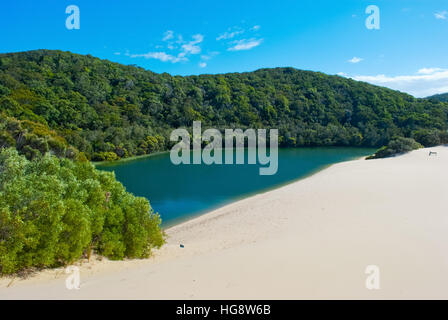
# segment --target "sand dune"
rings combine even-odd
[[[168,243],[151,258],[146,260],[115,262],[103,260],[80,265],[81,285],[80,290],[68,290],[65,286],[66,275],[63,269],[42,272],[27,279],[0,278],[0,299],[217,299],[332,299],[380,299],[397,298],[448,299],[448,147],[437,147],[430,150],[439,152],[437,156],[428,156],[429,149],[418,150],[395,158],[365,161],[359,160],[336,164],[310,177],[277,189],[229,205],[210,213],[168,229]],[[380,290],[368,290],[365,285],[366,277],[365,270],[367,265],[377,265],[380,271]]]

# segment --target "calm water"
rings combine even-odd
[[[121,163],[102,165],[97,165],[100,170],[114,171],[118,180],[123,183],[127,190],[135,195],[146,197],[150,202],[154,210],[160,214],[164,228],[168,226],[236,200],[304,177],[337,162],[345,161],[371,154],[376,150],[363,148],[329,147],[331,148],[312,148],[280,149],[278,157],[278,170],[276,174],[271,176],[259,176],[259,164],[229,165],[172,165],[168,153]]]

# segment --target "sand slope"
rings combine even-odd
[[[339,299],[440,298],[448,299],[448,146],[415,151],[395,158],[366,161],[359,160],[336,164],[308,178],[275,190],[243,200],[169,229],[168,244],[156,253],[154,259],[118,262],[98,261],[81,264],[81,288],[77,290],[66,290],[64,270],[45,271],[25,280],[0,279],[0,299],[33,298],[82,299],[266,299],[335,298]],[[380,290],[368,290],[365,286],[367,264],[380,267]],[[438,152],[437,156],[428,156],[429,150]],[[180,248],[178,243],[183,243],[186,248]]]

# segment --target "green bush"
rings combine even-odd
[[[436,130],[421,129],[413,133],[413,138],[424,146],[427,147],[435,146],[441,144],[441,138],[442,134],[440,131]]]
[[[372,156],[371,156],[366,159],[371,159],[388,157],[418,149],[423,147],[422,145],[411,138],[397,137],[392,139],[388,145],[381,148]]]
[[[58,135],[55,131],[51,130],[46,126],[42,124],[26,120],[18,120],[11,117],[7,117],[4,113],[0,113],[0,148],[15,147],[19,152],[19,154],[25,155],[29,160],[49,152],[56,155],[59,157],[78,158],[79,152],[76,148],[68,145],[64,138]],[[66,153],[68,152],[72,155]]]
[[[93,159],[95,161],[111,161],[118,160],[119,158],[115,152],[99,152],[94,154]]]
[[[67,159],[60,159],[51,155],[37,156],[32,160],[28,160],[14,149],[10,148],[0,151],[0,274],[7,274],[33,267],[53,267],[68,264],[84,256],[88,256],[92,250],[111,259],[136,258],[149,257],[152,248],[160,247],[164,241],[160,225],[161,221],[159,215],[153,212],[148,201],[126,192],[122,184],[116,181],[113,173],[100,171],[88,162],[77,162]]]

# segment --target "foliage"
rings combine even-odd
[[[50,129],[45,125],[27,120],[20,120],[2,115],[0,118],[0,149],[2,148],[15,147],[19,152],[21,154],[25,155],[29,160],[42,155],[48,152],[57,156],[80,160],[86,160],[85,156],[77,150],[68,144],[64,138],[60,136],[54,131]]]
[[[381,148],[372,156],[371,156],[366,159],[371,159],[388,157],[399,154],[411,151],[416,149],[423,148],[422,145],[411,138],[397,137],[390,141],[388,145]]]
[[[149,256],[152,248],[159,247],[164,243],[158,214],[153,212],[147,200],[127,193],[121,183],[116,181],[113,173],[96,170],[93,165],[86,161],[74,161],[64,158],[60,159],[55,156],[48,154],[28,160],[12,148],[4,148],[0,153],[0,274],[7,274],[33,267],[52,267],[67,264],[89,254],[93,250],[112,259],[121,259],[125,257],[140,258]]]
[[[443,102],[448,102],[448,93],[445,93],[441,94],[437,94],[426,98],[429,99],[430,99]]]
[[[346,78],[290,68],[262,69],[253,72],[181,77],[154,73],[138,67],[121,65],[89,56],[84,56],[60,51],[38,50],[19,53],[0,54],[0,111],[8,116],[38,124],[47,130],[55,132],[69,145],[80,151],[90,160],[114,159],[119,158],[165,150],[170,147],[169,134],[173,128],[184,127],[191,128],[192,120],[202,120],[203,127],[226,128],[279,128],[281,146],[295,147],[304,146],[361,146],[378,147],[388,144],[392,137],[413,137],[425,145],[428,141],[432,144],[435,140],[421,138],[421,129],[429,130],[439,137],[447,132],[448,104],[434,100],[418,99],[406,94]],[[50,143],[29,136],[28,145],[20,152],[31,158],[47,149],[51,149]],[[3,132],[0,140],[9,145],[12,139]]]
[[[412,135],[415,140],[423,145],[427,147],[429,147],[441,144],[448,143],[448,134],[446,131],[442,131],[425,129],[420,129],[415,131],[414,131]]]

